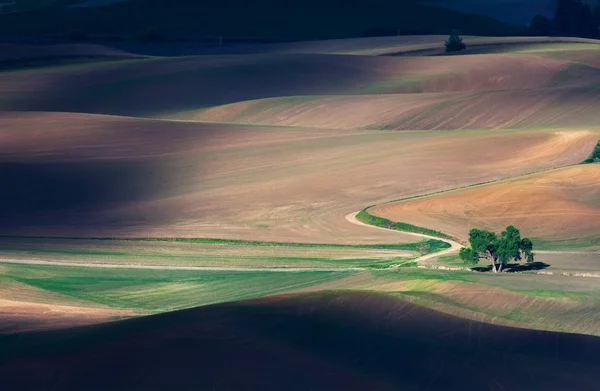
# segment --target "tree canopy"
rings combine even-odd
[[[511,262],[517,262],[524,261],[528,263],[534,263],[533,245],[530,239],[526,238],[522,238],[518,229],[511,225],[506,228],[500,235],[486,230],[472,229],[469,233],[469,242],[470,246],[461,249],[459,255],[467,264],[476,265],[481,259],[485,259],[491,263],[493,272],[502,272],[505,266]]]
[[[460,51],[466,49],[466,45],[462,40],[462,39],[457,31],[456,30],[451,33],[451,34],[448,39],[445,43],[445,51],[448,52],[453,52]]]

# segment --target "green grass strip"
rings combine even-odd
[[[378,249],[401,250],[429,253],[442,250],[451,246],[447,243],[433,239],[425,240],[420,242],[384,244],[362,245],[331,244],[311,243],[272,242],[209,238],[128,238],[106,237],[56,237],[34,236],[10,236],[0,235],[0,238],[15,239],[65,240],[75,240],[114,241],[137,242],[166,242],[204,244],[227,245],[253,246],[262,247],[290,247],[313,248],[343,248],[366,249]]]
[[[356,219],[366,224],[373,225],[378,227],[408,232],[423,234],[448,239],[454,239],[453,237],[439,231],[404,223],[400,222],[396,222],[369,214],[364,208],[357,214]],[[447,248],[451,246],[446,242]]]

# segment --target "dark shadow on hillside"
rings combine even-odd
[[[552,266],[543,262],[534,262],[530,264],[523,263],[521,264],[517,263],[507,264],[504,268],[504,272],[521,272],[542,270]],[[491,264],[487,266],[481,266],[470,268],[476,272],[492,272],[492,266]]]
[[[175,61],[144,61],[133,63],[119,63],[102,67],[91,67],[74,72],[58,72],[44,77],[53,85],[52,89],[45,88],[42,83],[37,90],[26,93],[6,94],[2,97],[0,109],[16,111],[54,111],[155,117],[164,113],[196,109],[248,100],[286,96],[294,96],[355,93],[368,90],[381,76],[373,70],[388,62],[381,58],[361,56],[293,54],[286,55],[276,54],[272,55],[210,57],[205,59],[182,59]]]
[[[175,389],[218,390],[462,390],[485,390],[493,383],[498,390],[596,390],[600,377],[600,338],[587,336],[502,327],[459,318],[429,310],[386,295],[370,293],[347,292],[290,296],[204,307],[114,323],[60,331],[18,334],[0,337],[0,375],[7,389],[45,390],[60,378],[60,390],[171,390]]]
[[[158,196],[167,194],[174,182],[163,174],[159,166],[140,161],[104,162],[45,163],[0,163],[0,233],[5,234],[19,233],[24,228],[36,230],[37,228],[60,227],[73,232],[87,227],[100,228],[104,225],[117,226],[123,223],[117,215],[107,219],[103,212],[134,203],[152,199]],[[143,215],[144,220],[151,221],[159,216]],[[135,220],[135,215],[128,218]]]
[[[5,94],[0,101],[0,109],[15,111],[53,111],[154,117],[180,111],[197,109],[249,100],[290,96],[370,93],[374,84],[382,79],[377,69],[389,63],[385,58],[349,55],[276,54],[195,58],[165,61],[147,60],[134,63],[118,63],[101,67],[80,68],[77,72],[58,72],[43,77],[54,87],[49,89],[43,84],[26,93]]]

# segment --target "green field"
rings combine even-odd
[[[37,298],[28,298],[38,301],[57,296],[63,299],[68,298],[81,305],[85,303],[90,306],[102,305],[117,309],[127,309],[142,313],[154,313],[217,303],[265,296],[290,290],[303,288],[349,276],[353,272],[322,272],[318,271],[296,272],[268,272],[176,271],[125,269],[110,269],[1,264],[0,282],[7,287],[13,287],[12,298],[19,298],[19,291],[26,291],[24,287],[33,288],[38,292]]]
[[[449,244],[438,240],[424,240],[420,242],[392,244],[356,245],[266,242],[200,238],[194,239],[141,239],[121,240],[117,239],[55,238],[5,238],[0,238],[0,252],[5,259],[31,259],[53,261],[122,265],[220,267],[251,268],[323,268],[384,267],[449,248]]]

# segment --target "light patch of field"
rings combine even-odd
[[[444,99],[440,96],[432,96],[421,94],[413,95],[373,95],[310,97],[299,98],[297,97],[275,98],[238,103],[206,109],[197,113],[191,112],[178,114],[172,117],[176,118],[212,122],[224,122],[271,125],[348,129],[368,127],[373,128],[380,128],[403,117],[428,108]]]
[[[466,239],[471,228],[476,227],[490,230],[499,231],[512,224],[519,228],[524,236],[533,238],[535,242],[565,244],[591,249],[597,249],[600,229],[600,207],[595,201],[600,195],[600,165],[590,164],[555,170],[498,183],[441,194],[434,196],[383,205],[369,209],[369,213],[396,221],[400,221],[435,229]]]
[[[264,99],[219,106],[199,111],[184,112],[168,116],[176,119],[261,125],[351,129],[437,130],[458,129],[552,128],[595,128],[599,118],[596,108],[600,102],[597,88],[593,87],[550,88],[480,92],[387,94],[375,95],[292,97]],[[600,71],[593,70],[594,77],[573,74],[553,81],[559,83],[588,85],[595,81],[600,83]]]

